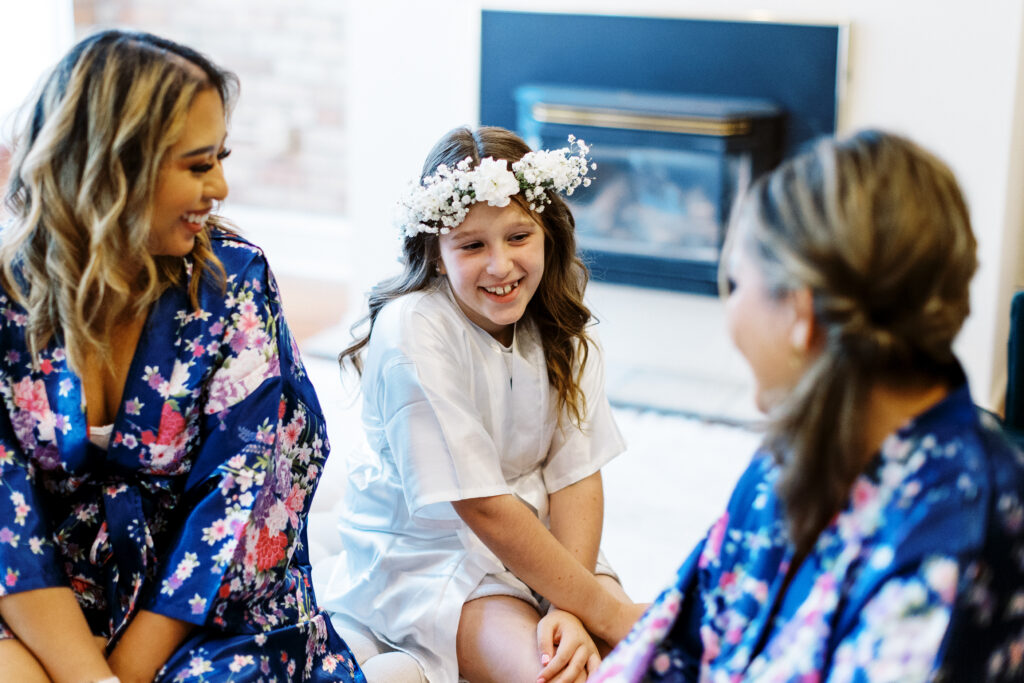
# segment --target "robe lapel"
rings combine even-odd
[[[519,322],[513,342],[511,397],[511,415],[513,423],[514,452],[526,456],[534,462],[541,462],[546,456],[547,445],[550,441],[548,413],[550,406],[550,389],[543,351],[535,332],[535,327],[529,323]]]

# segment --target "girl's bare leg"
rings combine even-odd
[[[457,635],[457,650],[460,675],[472,683],[536,683],[541,667],[537,639],[537,626],[540,616],[530,603],[508,596],[487,596],[464,603]]]

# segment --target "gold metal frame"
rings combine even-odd
[[[692,116],[672,116],[649,114],[597,108],[541,103],[534,103],[531,112],[535,120],[542,122],[578,126],[582,126],[676,133],[720,137],[731,137],[749,134],[751,127],[750,119],[728,119]]]

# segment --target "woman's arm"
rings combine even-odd
[[[78,603],[71,590],[65,587],[53,587],[25,591],[0,598],[0,615],[19,640],[41,664],[50,678],[57,683],[86,683],[110,678],[113,674],[94,638]]]
[[[156,673],[192,630],[194,625],[142,609],[128,626],[109,657],[110,667],[123,683],[140,683],[152,681]]]
[[[642,614],[643,608],[617,598],[600,585],[598,581],[523,503],[510,494],[454,501],[451,505],[473,531],[512,572],[532,588],[577,617],[595,634],[610,643],[615,643],[625,636],[634,621]]]

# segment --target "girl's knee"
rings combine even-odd
[[[428,683],[420,666],[412,656],[404,652],[394,651],[373,656],[360,666],[368,683]]]
[[[457,636],[457,651],[460,673],[471,681],[481,681],[503,683],[526,681],[535,682],[541,669],[536,632],[540,616],[533,606],[523,600],[503,595],[495,595],[472,600],[464,604]]]
[[[339,614],[334,614],[332,618],[332,625],[348,646],[367,679],[367,683],[428,683],[417,660],[407,653],[395,650],[387,644],[382,642],[367,628]]]
[[[335,614],[332,618],[332,624],[340,637],[344,640],[356,661],[360,665],[385,651],[371,634],[360,628],[354,627],[349,621]]]

